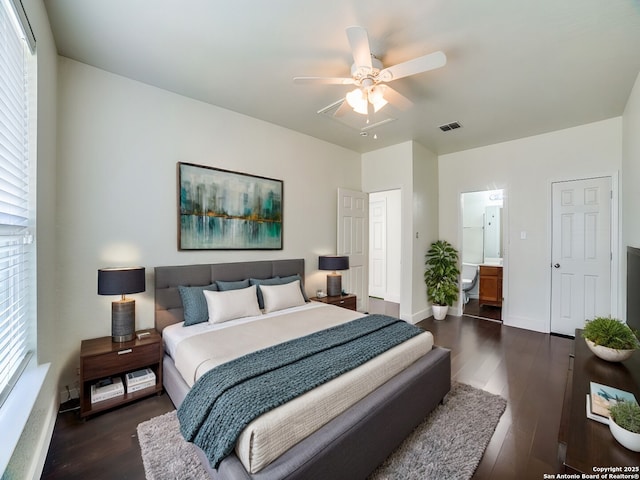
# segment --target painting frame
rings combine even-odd
[[[178,192],[178,251],[203,250],[283,250],[283,230],[284,184],[282,180],[209,166],[183,162],[177,163]]]

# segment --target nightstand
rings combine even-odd
[[[85,340],[81,342],[80,365],[80,415],[84,418],[101,411],[125,404],[146,396],[163,393],[162,372],[163,349],[162,340],[159,333],[151,329],[149,335],[126,342],[114,343],[111,336]],[[91,386],[101,379],[120,376],[124,383],[124,374],[149,367],[156,375],[156,385],[130,393],[125,393],[117,397],[91,404]]]
[[[326,303],[338,306],[352,310],[356,310],[357,306],[357,298],[355,294],[346,294],[344,295],[332,296],[328,296],[320,298],[316,297],[311,297],[310,300],[319,302]]]

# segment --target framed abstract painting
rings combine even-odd
[[[283,181],[210,167],[178,162],[179,190],[178,250],[277,250],[283,248],[282,232],[283,228]]]

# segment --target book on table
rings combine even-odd
[[[118,375],[117,377],[105,378],[91,385],[91,404],[95,403],[113,398],[124,395],[124,386],[121,378]]]
[[[620,402],[625,401],[637,403],[635,396],[631,393],[617,388],[601,384],[594,382],[590,382],[590,392],[587,396],[586,402],[586,409],[587,417],[601,423],[609,424],[609,407]]]
[[[151,368],[142,369],[130,372],[125,375],[125,380],[128,392],[132,392],[131,388],[143,384],[147,385],[142,388],[146,388],[148,383],[152,381],[155,385],[156,378],[155,374]]]
[[[141,390],[152,387],[155,387],[156,384],[155,379],[150,379],[148,381],[127,386],[127,393],[133,393],[138,391]]]

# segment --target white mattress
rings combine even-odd
[[[351,371],[259,417],[249,424],[239,438],[236,447],[236,454],[249,473],[256,473],[298,442],[305,438],[431,350],[434,337],[427,331]],[[253,351],[361,317],[361,313],[321,303],[313,302],[305,306],[218,325],[200,324],[184,328],[181,323],[166,328],[163,333],[166,349],[173,358],[177,368],[189,386],[208,370],[227,361]]]

